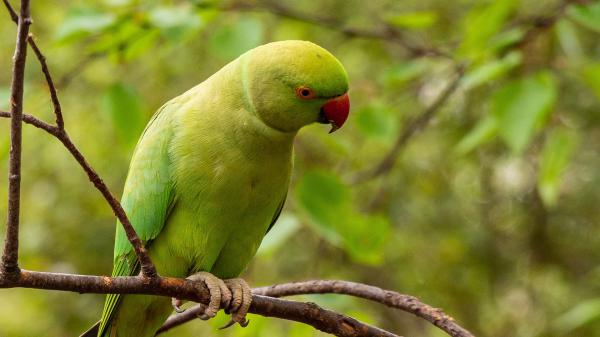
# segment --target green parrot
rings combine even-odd
[[[348,76],[342,64],[330,53],[318,45],[305,41],[279,41],[260,46],[247,52],[198,85],[163,105],[150,120],[137,145],[132,158],[121,202],[135,229],[146,246],[159,274],[165,276],[187,278],[206,283],[211,293],[211,303],[201,318],[208,319],[215,315],[221,303],[225,303],[232,316],[231,324],[246,325],[245,316],[251,301],[250,287],[240,279],[235,279],[244,269],[257,250],[263,238],[277,220],[285,201],[293,163],[293,141],[300,128],[315,122],[332,125],[331,133],[343,125],[349,115]],[[117,337],[152,337],[174,309],[178,310],[181,301],[158,296],[109,294],[106,299],[101,321],[82,336]],[[140,270],[139,263],[121,225],[117,223],[113,276],[137,275]]]

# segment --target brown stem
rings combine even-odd
[[[22,130],[23,108],[24,74],[27,46],[27,38],[31,21],[30,17],[29,0],[22,0],[21,3],[20,15],[18,17],[18,30],[15,51],[13,58],[13,66],[11,87],[10,108],[11,121],[10,134],[10,142],[11,142],[9,159],[8,206],[7,223],[4,250],[3,249],[1,272],[5,275],[11,275],[19,272],[18,259],[19,233],[20,195]]]
[[[349,295],[370,300],[411,313],[430,322],[453,337],[474,337],[471,333],[457,324],[454,319],[447,315],[440,309],[431,307],[412,296],[406,295],[372,286],[347,281],[333,280],[314,280],[310,281],[281,284],[253,289],[252,294],[273,297],[280,297],[309,294],[319,294],[332,293]],[[172,315],[165,323],[160,331],[166,331],[174,327],[196,318],[198,314],[203,312],[203,305],[199,304],[187,310],[184,313]]]
[[[140,261],[141,269],[141,274],[147,277],[157,277],[156,269],[151,260],[143,244],[129,220],[125,212],[119,202],[112,194],[101,178],[89,164],[85,158],[73,143],[65,130],[63,121],[62,110],[55,86],[44,56],[32,37],[27,31],[25,34],[27,41],[31,46],[40,64],[49,88],[56,118],[56,127],[49,126],[46,122],[36,121],[38,128],[42,123],[47,124],[40,128],[47,131],[60,140],[73,156],[87,174],[89,179],[104,197],[123,226],[127,237],[133,247],[137,257]],[[15,21],[16,13],[10,4],[7,0],[3,0],[12,20]],[[7,239],[10,232],[11,240],[18,239],[18,225],[16,235],[7,229]],[[18,241],[13,241],[16,243],[6,243],[6,245],[15,246],[14,250],[18,250]],[[19,128],[19,144],[20,142],[20,126]],[[26,52],[26,43],[23,48]],[[17,210],[17,223],[18,221],[18,208]],[[9,172],[9,177],[14,177]],[[9,218],[11,214],[9,206]],[[9,205],[11,200],[9,196]],[[15,265],[17,269],[15,256]]]
[[[373,168],[358,174],[352,179],[352,183],[357,184],[365,182],[377,177],[385,174],[392,170],[396,162],[398,156],[400,152],[411,138],[426,127],[429,122],[436,114],[443,105],[456,90],[464,73],[465,67],[461,65],[457,65],[455,77],[439,95],[432,104],[425,109],[424,112],[414,118],[407,123],[397,137],[395,143],[387,153]]]
[[[337,31],[349,37],[355,37],[366,38],[390,42],[398,44],[408,51],[412,57],[436,57],[450,59],[454,59],[451,55],[439,49],[435,48],[420,46],[410,41],[402,32],[387,24],[381,23],[379,29],[365,29],[348,26],[336,18],[311,14],[298,11],[283,5],[276,1],[256,1],[238,0],[220,8],[222,10],[245,11],[264,11],[282,17],[290,19],[309,23]]]
[[[179,298],[207,304],[211,298],[208,289],[204,283],[182,279],[163,277],[149,278],[141,276],[121,277],[94,276],[65,274],[22,270],[12,278],[0,278],[0,288],[7,288],[17,287],[69,291],[81,293],[110,293],[155,295]],[[323,309],[315,304],[283,300],[259,295],[253,295],[249,312],[264,316],[275,317],[300,322],[310,325],[322,331],[341,337],[398,337],[398,336],[378,328],[367,325],[347,316]]]

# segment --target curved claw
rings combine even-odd
[[[183,301],[179,299],[175,298],[171,298],[171,303],[174,309],[177,313],[182,313],[186,311],[186,309],[185,308],[181,308],[181,306],[183,303]]]
[[[233,297],[230,306],[225,310],[233,315],[232,316],[231,320],[224,326],[220,329],[228,328],[236,323],[243,327],[247,327],[249,321],[245,319],[252,300],[252,294],[251,289],[243,279],[231,279],[225,280],[225,284],[230,288]]]
[[[199,318],[203,320],[207,320],[215,316],[220,308],[222,303],[227,304],[231,301],[231,293],[222,280],[207,272],[200,272],[190,276],[187,279],[198,282],[203,282],[209,290],[210,296],[210,300],[208,305],[205,309],[203,314],[199,315]]]

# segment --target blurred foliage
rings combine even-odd
[[[345,128],[331,136],[318,124],[302,131],[296,143],[296,170],[284,214],[243,276],[254,286],[306,279],[346,279],[409,293],[449,313],[478,336],[600,336],[600,211],[600,1],[568,7],[556,22],[535,27],[536,19],[553,16],[560,1],[506,0],[421,0],[393,1],[328,0],[317,2],[280,1],[278,7],[302,14],[304,21],[293,19],[264,0],[248,1],[251,11],[225,1],[137,1],[131,0],[33,2],[33,30],[56,78],[68,128],[75,142],[115,193],[120,193],[134,143],[155,108],[195,85],[249,48],[272,40],[307,39],[324,46],[341,59],[350,73],[353,111]],[[107,275],[111,273],[114,220],[110,210],[70,156],[53,138],[27,126],[24,131],[21,266],[30,269]],[[104,296],[9,288],[0,297],[0,336],[76,336],[99,318]],[[391,147],[408,120],[420,114],[450,82],[456,62],[468,66],[457,92],[444,104],[428,127],[408,141],[392,171],[360,185],[348,184],[354,174],[372,168]],[[338,295],[300,297],[407,336],[443,336],[436,328],[411,316],[377,305]],[[305,325],[252,316],[250,327],[216,331],[226,318],[221,316],[210,323],[195,321],[169,332],[167,336],[221,335],[226,336],[322,336]],[[28,60],[25,111],[53,121],[51,105],[37,62],[31,53]],[[0,109],[7,109],[15,28],[4,12],[0,43]],[[396,29],[402,41],[424,48],[437,47],[451,57],[411,54],[398,40],[355,37],[340,32],[345,25],[367,30]],[[8,145],[8,121],[0,119],[0,172],[6,172]],[[6,192],[0,193],[0,214],[6,213]],[[0,179],[0,191],[6,191],[6,179]]]

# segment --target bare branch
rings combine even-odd
[[[137,257],[140,261],[141,269],[141,274],[148,277],[157,277],[156,269],[151,260],[143,243],[135,231],[119,201],[114,197],[104,182],[73,143],[65,130],[61,106],[58,97],[55,85],[47,65],[45,57],[40,50],[34,40],[32,35],[28,34],[28,28],[25,34],[27,41],[31,46],[41,66],[50,91],[57,123],[56,129],[47,127],[40,127],[49,132],[62,142],[87,174],[89,179],[104,197],[123,226],[124,230],[129,241],[133,247]],[[10,246],[17,245],[14,249],[17,256],[18,244],[18,225],[16,235],[7,229],[7,239],[11,233],[11,240],[16,238],[15,243],[5,243]],[[12,19],[14,22],[16,13],[7,0],[3,0],[3,1]],[[9,178],[16,177],[20,179],[20,175],[13,175],[9,173]],[[26,51],[25,39],[23,39],[23,49]],[[20,125],[19,127],[19,144],[20,142]],[[28,26],[31,22],[28,16]],[[17,210],[17,224],[18,222],[18,208]],[[11,214],[9,206],[9,219]],[[15,257],[15,267],[16,265],[16,255]],[[11,200],[9,196],[9,205]]]
[[[50,91],[51,98],[54,108],[54,112],[56,116],[56,123],[59,128],[62,129],[64,128],[64,123],[62,115],[62,111],[55,86],[50,73],[49,69],[47,65],[45,56],[42,53],[38,47],[34,39],[32,34],[28,34],[27,41],[32,48],[40,64]],[[10,15],[13,22],[18,24],[18,17],[14,10],[10,4],[7,0],[3,0],[4,3]]]
[[[281,17],[313,24],[337,31],[349,37],[367,38],[395,43],[401,46],[408,51],[411,57],[437,57],[449,59],[454,59],[451,55],[437,48],[421,46],[410,41],[404,33],[386,23],[379,23],[379,29],[364,29],[348,26],[337,18],[315,15],[297,11],[282,4],[276,1],[256,1],[238,0],[220,8],[221,10],[242,11],[265,11]]]
[[[19,272],[18,259],[19,233],[20,197],[21,163],[22,126],[24,79],[24,75],[27,47],[27,38],[31,21],[29,11],[29,0],[22,0],[21,3],[20,15],[18,17],[18,30],[15,51],[13,58],[13,66],[11,88],[10,106],[11,118],[10,139],[11,143],[9,161],[8,205],[7,224],[4,249],[3,249],[1,272],[6,277],[11,276]]]
[[[384,174],[388,173],[394,166],[400,152],[411,138],[416,134],[424,129],[430,121],[436,114],[443,105],[457,89],[461,79],[464,74],[465,67],[462,65],[457,65],[454,78],[431,104],[422,113],[406,123],[403,129],[398,135],[392,148],[387,153],[373,168],[357,174],[357,175],[351,179],[352,184],[357,184],[365,182]]]
[[[334,280],[311,280],[311,281],[288,283],[253,289],[253,294],[274,297],[283,297],[296,295],[332,293],[349,295],[377,302],[387,306],[411,313],[430,322],[453,337],[474,337],[469,331],[463,328],[456,323],[453,318],[447,315],[440,309],[432,307],[420,301],[415,297],[368,285],[346,281]],[[163,332],[196,318],[198,314],[202,313],[204,309],[204,304],[198,304],[180,314],[175,314],[170,317],[159,331]]]
[[[207,304],[210,299],[208,289],[204,283],[181,279],[164,277],[148,278],[141,276],[121,277],[93,276],[40,272],[22,270],[13,279],[0,278],[0,288],[18,287],[67,291],[72,291],[80,293],[111,293],[156,295],[179,298]],[[398,337],[398,336],[378,328],[367,325],[347,316],[323,309],[315,304],[283,300],[259,295],[253,295],[252,304],[248,312],[270,317],[275,317],[304,323],[312,326],[319,330],[342,337]]]

